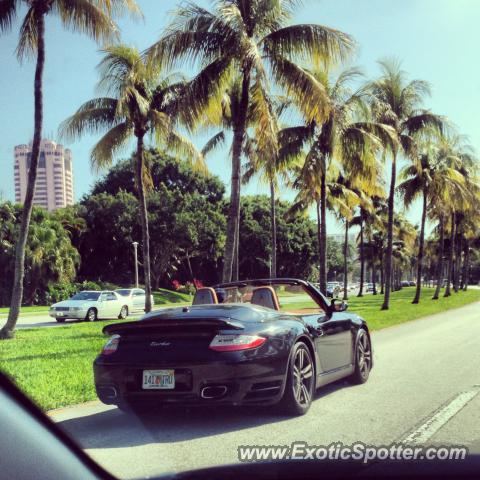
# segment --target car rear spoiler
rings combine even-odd
[[[189,318],[149,319],[118,323],[115,323],[105,326],[102,331],[106,335],[121,334],[134,334],[139,332],[146,333],[150,331],[155,332],[181,328],[187,330],[195,328],[204,328],[208,330],[213,329],[224,329],[243,330],[245,326],[228,318],[220,318]]]

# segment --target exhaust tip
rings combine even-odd
[[[99,395],[100,396],[104,398],[109,400],[117,398],[117,392],[116,388],[108,386],[102,386],[104,387],[99,387],[97,388]]]
[[[221,386],[209,386],[202,388],[201,393],[201,397],[204,399],[217,399],[222,397],[227,393],[228,387],[223,385]]]

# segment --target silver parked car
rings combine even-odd
[[[145,307],[146,294],[145,290],[137,288],[127,288],[123,289],[116,289],[115,292],[124,298],[129,300],[130,311],[144,311]],[[152,294],[151,296],[151,302],[152,308],[154,304],[154,299]]]
[[[67,319],[73,319],[89,321],[94,321],[98,319],[111,319],[115,318],[124,319],[128,316],[130,310],[128,301],[120,295],[112,291],[83,291],[76,294],[69,299],[52,305],[49,311],[49,315],[57,320],[57,322],[63,322]]]

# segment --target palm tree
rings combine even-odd
[[[0,331],[0,338],[11,338],[17,321],[23,296],[23,287],[26,245],[32,209],[34,192],[37,174],[43,119],[43,75],[45,59],[45,16],[50,15],[57,15],[65,28],[85,33],[97,41],[110,40],[118,35],[118,30],[111,18],[112,14],[128,10],[135,14],[141,13],[134,0],[3,0],[0,5],[0,32],[8,31],[16,19],[19,9],[23,6],[27,6],[27,12],[22,23],[17,51],[17,56],[21,60],[29,56],[36,56],[36,63],[34,85],[34,132],[30,167],[28,174],[28,180],[18,239],[16,243],[14,279],[9,313],[7,322]]]
[[[438,156],[438,149],[434,138],[428,138],[418,146],[421,152],[411,165],[405,167],[401,174],[404,180],[398,187],[403,196],[407,209],[418,197],[422,198],[422,209],[417,260],[416,291],[412,304],[416,304],[420,302],[425,233],[425,226],[428,210],[433,202],[448,201],[447,192],[463,187],[463,177],[450,163],[447,158]]]
[[[455,238],[456,216],[456,212],[454,209],[450,209],[450,221],[449,228],[450,232],[449,241],[448,253],[447,266],[447,281],[446,288],[444,293],[444,297],[449,297],[451,294],[451,284],[453,276],[453,267],[455,244]]]
[[[348,85],[361,75],[357,69],[349,69],[342,72],[333,80],[329,75],[328,70],[317,70],[310,73],[323,88],[331,108],[324,122],[307,122],[302,133],[305,137],[305,141],[309,146],[297,183],[299,193],[295,202],[307,205],[315,201],[317,208],[319,239],[319,276],[320,290],[324,292],[326,288],[326,254],[327,232],[326,217],[328,188],[328,178],[336,178],[337,173],[341,168],[349,172],[349,176],[358,176],[371,177],[370,173],[376,166],[375,152],[383,145],[392,140],[391,136],[393,132],[389,127],[370,120],[364,100],[366,92],[363,88],[352,92]]]
[[[444,261],[445,235],[445,214],[444,207],[442,204],[439,208],[435,208],[432,215],[438,218],[438,233],[439,237],[438,246],[438,265],[436,275],[437,275],[436,284],[436,288],[432,300],[438,300],[443,283],[444,275],[444,270],[445,266]]]
[[[444,281],[445,259],[445,235],[446,231],[450,230],[450,234],[448,246],[447,283],[445,293],[446,297],[450,295],[450,286],[452,271],[453,253],[452,249],[454,241],[453,232],[451,226],[451,220],[454,215],[454,209],[466,209],[469,205],[468,198],[470,189],[474,191],[473,185],[465,184],[462,189],[458,183],[452,182],[445,185],[446,189],[437,192],[439,196],[438,201],[432,202],[432,209],[431,216],[438,220],[439,244],[439,263],[437,271],[437,276],[436,289],[432,299],[437,301]],[[464,182],[468,177],[468,171],[473,169],[475,163],[472,151],[466,143],[464,138],[458,135],[442,135],[438,142],[438,153],[437,151],[438,162],[456,169],[463,177]],[[467,168],[462,167],[464,162]]]
[[[220,100],[220,109],[214,108],[210,110],[206,109],[206,114],[199,126],[203,128],[219,127],[222,129],[207,142],[206,147],[212,146],[214,148],[225,142],[228,131],[235,131],[238,127],[239,112],[241,108],[241,78],[237,76],[231,81]],[[240,218],[238,215],[234,243],[234,250],[232,262],[232,280],[238,280],[238,269],[239,263],[238,259],[239,245],[239,224]],[[255,153],[254,148],[254,140],[246,133],[242,152],[244,157],[248,158],[252,158]],[[246,122],[247,127],[251,126],[253,121],[252,112],[248,110]],[[191,123],[191,119],[185,119],[186,123],[193,127],[199,127]],[[240,184],[238,193],[240,196]]]
[[[401,288],[401,280],[405,269],[410,269],[411,263],[415,255],[414,250],[418,235],[416,228],[405,216],[401,214],[396,214],[394,221],[394,226],[393,257],[394,261],[393,263],[392,274],[388,278],[385,274],[385,289],[388,284],[390,284],[390,289],[397,290]]]
[[[258,149],[256,140],[248,138],[245,144],[245,152],[248,159],[243,176],[243,182],[247,183],[256,175],[260,175],[261,180],[265,181],[269,185],[270,193],[271,240],[271,263],[270,274],[273,279],[277,276],[277,248],[276,215],[276,194],[279,188],[279,179],[284,183],[290,183],[290,174],[295,168],[301,158],[303,145],[303,140],[298,138],[298,131],[302,131],[302,127],[286,127],[278,131],[277,137],[278,149],[276,156],[265,156],[262,151]],[[287,107],[287,102],[279,96],[274,99],[275,107],[275,114],[278,118]]]
[[[159,66],[143,58],[137,49],[123,45],[115,45],[102,50],[105,55],[99,66],[101,77],[98,87],[113,96],[96,98],[86,102],[71,117],[64,121],[61,127],[62,135],[73,140],[85,133],[96,133],[107,130],[104,135],[93,148],[91,154],[91,161],[93,169],[101,169],[111,165],[116,154],[126,147],[133,136],[136,140],[135,175],[139,204],[142,229],[143,266],[146,296],[145,311],[151,311],[151,293],[149,233],[146,188],[150,178],[144,157],[144,139],[147,134],[153,135],[158,143],[187,156],[199,165],[203,165],[203,157],[192,144],[175,130],[175,121],[179,114],[179,99],[187,87],[187,83],[173,75],[164,75]]]
[[[351,226],[357,226],[360,228],[359,233],[357,237],[358,247],[358,256],[360,263],[360,276],[359,289],[357,297],[363,297],[363,291],[365,280],[365,252],[364,229],[366,217],[366,212],[364,207],[360,207],[358,213],[359,214],[352,218]]]
[[[166,32],[148,51],[152,58],[170,65],[176,62],[196,60],[203,68],[192,84],[192,88],[183,100],[191,106],[190,120],[195,123],[204,107],[215,105],[228,84],[233,71],[240,75],[240,101],[233,133],[231,191],[223,272],[223,281],[231,280],[235,241],[240,205],[241,158],[247,130],[247,116],[249,109],[254,117],[255,136],[264,155],[277,154],[277,129],[268,98],[269,84],[267,72],[271,72],[275,82],[300,104],[311,119],[323,119],[329,107],[320,85],[304,70],[298,67],[295,61],[340,61],[353,49],[353,41],[347,34],[319,25],[288,25],[298,3],[296,0],[287,0],[280,2],[266,2],[258,0],[219,0],[215,5],[215,11],[210,11],[190,2],[179,8],[175,19]]]
[[[415,80],[408,82],[399,62],[394,60],[383,60],[379,62],[382,72],[381,76],[370,84],[372,95],[372,109],[377,120],[392,127],[397,137],[397,143],[389,143],[388,148],[391,153],[391,175],[388,202],[387,246],[385,260],[385,275],[386,279],[384,301],[382,305],[382,310],[388,310],[389,306],[391,286],[389,280],[392,274],[393,233],[394,217],[394,204],[396,187],[397,161],[398,155],[402,153],[407,156],[412,153],[414,144],[412,136],[430,126],[442,128],[443,122],[440,117],[420,108],[423,98],[431,92],[428,83],[420,80]]]
[[[327,196],[327,203],[330,210],[334,211],[338,220],[343,221],[345,228],[343,251],[344,261],[344,278],[343,299],[348,300],[348,277],[349,229],[352,224],[354,209],[361,204],[364,208],[369,201],[364,192],[362,187],[366,185],[363,178],[359,176],[354,176],[350,177],[339,175],[335,181],[329,184],[329,193]]]
[[[353,217],[351,224],[360,227],[358,238],[358,242],[360,266],[360,280],[359,291],[356,297],[363,297],[363,290],[365,281],[367,257],[371,257],[368,253],[372,245],[372,238],[374,234],[374,229],[380,230],[383,227],[382,220],[377,213],[376,208],[385,197],[384,184],[382,179],[380,165],[377,165],[377,169],[372,170],[370,182],[365,183],[359,192],[361,200],[359,207],[358,214]],[[373,265],[372,258],[369,262]],[[376,253],[381,255],[381,251]]]
[[[464,250],[463,255],[462,278],[462,290],[465,291],[468,289],[470,268],[471,255],[472,247],[476,245],[478,250],[478,240],[480,237],[480,232],[479,228],[480,222],[480,213],[471,209],[468,213],[464,233]],[[477,193],[477,204],[480,200],[480,194]]]

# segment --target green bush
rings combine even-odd
[[[83,282],[74,284],[76,289],[75,291],[90,290],[102,290],[102,286],[99,283],[91,281],[84,280]]]
[[[115,290],[122,287],[113,283],[100,281],[99,280],[98,284],[101,290]]]
[[[70,297],[77,292],[78,288],[74,283],[66,282],[60,282],[56,283],[49,283],[46,292],[39,296],[37,300],[38,304],[48,305],[59,302],[66,299]]]
[[[36,298],[36,304],[41,305],[49,305],[68,299],[76,293],[83,290],[102,290],[101,286],[95,282],[85,281],[80,283],[66,282],[53,282],[49,283],[46,291],[45,291]]]

